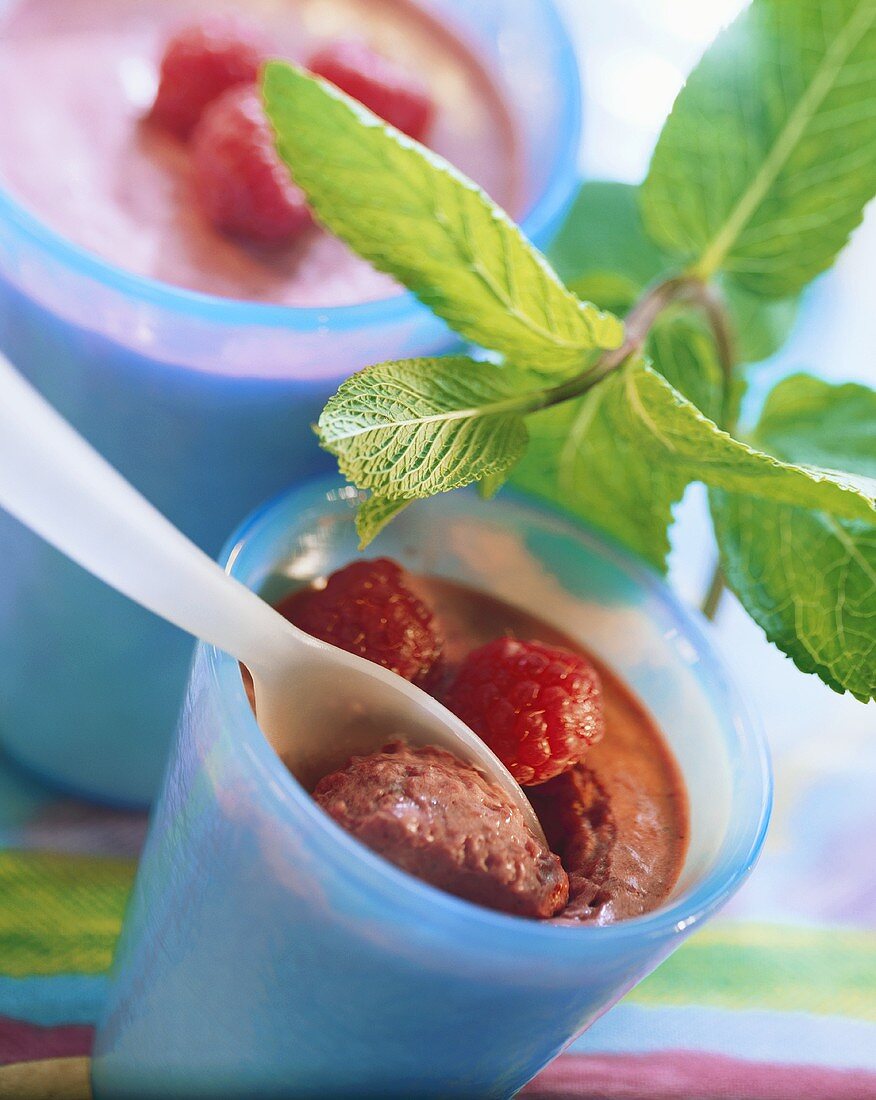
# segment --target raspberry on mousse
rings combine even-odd
[[[603,736],[604,724],[601,683],[595,667],[581,655],[556,646],[501,637],[473,651],[463,662],[448,691],[446,703],[494,751],[522,786],[541,784],[565,772],[583,759],[588,747]]]
[[[203,212],[218,230],[250,241],[271,244],[286,243],[314,224],[303,193],[297,186],[275,149],[274,136],[265,112],[258,88],[254,83],[230,88],[208,106],[194,132],[190,145],[194,184]]]
[[[181,27],[167,41],[162,58],[158,91],[149,118],[184,141],[190,136],[206,107],[225,91],[234,86],[253,83],[258,79],[260,68],[270,55],[270,42],[260,28],[241,18],[230,15],[212,15]]]
[[[162,58],[158,91],[148,118],[189,145],[192,177],[198,201],[207,220],[221,232],[254,244],[287,245],[314,223],[306,200],[276,151],[274,135],[263,107],[257,81],[263,64],[271,54],[271,41],[259,27],[232,15],[213,15],[183,26],[168,39]],[[356,39],[328,42],[311,57],[310,70],[328,80],[400,130],[420,140],[432,123],[435,105],[418,77]]]
[[[276,608],[296,626],[315,637],[383,666],[410,681],[422,685],[440,657],[442,642],[431,611],[410,588],[400,567],[388,558],[369,561],[356,561],[330,576],[324,587],[303,589],[288,598]]]
[[[433,121],[434,105],[428,90],[416,74],[398,65],[358,39],[345,39],[329,43],[316,52],[308,62],[309,71],[327,80],[397,129],[417,140],[422,141]]]

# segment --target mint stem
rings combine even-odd
[[[562,384],[544,391],[527,411],[536,411],[556,405],[583,395],[621,366],[629,357],[642,349],[654,324],[664,310],[674,302],[683,299],[689,279],[682,277],[674,277],[656,284],[647,290],[634,305],[625,317],[625,339],[618,349],[602,354],[595,364]]]
[[[727,589],[726,582],[722,568],[718,562],[714,569],[708,590],[701,605],[701,612],[708,621],[714,622]]]
[[[712,331],[721,364],[729,384],[735,361],[734,347],[735,341],[728,314],[720,298],[711,287],[688,275],[669,278],[653,285],[638,300],[625,317],[625,339],[619,348],[602,354],[595,364],[562,384],[542,392],[526,411],[531,412],[556,405],[583,395],[624,363],[632,355],[643,349],[651,329],[662,313],[673,304],[687,302],[697,306],[703,313]]]
[[[696,279],[687,279],[686,294],[690,301],[699,307],[709,324],[715,343],[719,361],[725,377],[722,426],[732,433],[735,427],[729,412],[730,388],[737,358],[735,337],[727,310],[720,296],[711,285]],[[708,589],[701,605],[702,614],[711,622],[715,621],[727,588],[725,577],[718,558],[715,563]]]
[[[700,309],[709,325],[715,342],[719,361],[729,383],[737,360],[736,347],[736,339],[728,312],[720,295],[712,285],[691,278],[683,280],[684,288],[682,296]]]

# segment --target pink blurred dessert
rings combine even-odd
[[[131,272],[207,294],[303,307],[348,304],[384,298],[398,291],[396,285],[322,230],[313,228],[282,248],[238,240],[216,230],[197,202],[189,152],[180,135],[188,130],[184,121],[175,133],[145,118],[155,99],[164,44],[182,23],[243,12],[270,54],[313,65],[331,79],[343,80],[363,43],[386,60],[387,67],[400,66],[417,75],[429,93],[427,143],[483,186],[513,213],[517,203],[517,150],[513,124],[497,88],[476,59],[451,32],[403,0],[258,0],[246,6],[186,0],[173,5],[157,0],[15,0],[0,17],[0,91],[14,107],[0,118],[0,181],[42,221],[77,244]],[[414,99],[397,121],[420,127],[424,108]],[[352,88],[367,95],[367,82]]]

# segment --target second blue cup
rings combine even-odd
[[[40,223],[9,195],[0,192],[0,348],[89,441],[183,531],[212,555],[240,516],[293,481],[327,464],[310,429],[327,397],[348,374],[371,362],[448,350],[453,335],[409,295],[357,306],[320,309],[275,307],[201,296],[126,273],[71,244]],[[184,685],[191,641],[93,580],[7,517],[0,515],[0,637],[0,744],[14,759],[62,789],[118,804],[146,804],[158,787]],[[580,97],[574,53],[550,0],[431,0],[425,8],[454,27],[495,75],[519,128],[525,159],[526,232],[536,243],[545,243],[575,191]]]

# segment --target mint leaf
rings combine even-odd
[[[688,478],[641,458],[621,379],[615,375],[606,379],[582,398],[552,407],[532,416],[527,423],[532,440],[526,454],[512,474],[512,483],[535,496],[544,499],[604,530],[655,567],[663,571],[669,548],[668,529],[672,522],[672,506],[682,496]]]
[[[797,297],[786,297],[766,299],[748,291],[726,276],[719,275],[713,280],[726,304],[732,323],[735,351],[740,362],[744,364],[758,363],[774,355],[785,343],[790,334],[798,315],[799,301]]]
[[[660,249],[648,236],[641,218],[638,188],[627,184],[594,181],[583,184],[566,220],[549,251],[549,257],[560,275],[578,296],[616,314],[624,314],[648,285],[678,270],[678,260]],[[757,363],[775,353],[786,340],[797,314],[797,299],[792,297],[769,301],[748,292],[720,274],[715,280],[716,288],[728,311],[732,326],[736,353],[742,363]]]
[[[586,274],[597,272],[610,272],[626,277],[636,289],[636,295],[650,283],[673,269],[675,261],[650,238],[645,231],[639,208],[637,186],[607,181],[588,181],[583,183],[567,216],[550,247],[548,254],[560,277],[568,284]]]
[[[569,288],[583,300],[591,301],[603,308],[620,316],[625,315],[635,303],[640,290],[632,280],[622,275],[603,271],[595,271],[578,277],[569,281]]]
[[[849,691],[861,700],[876,698],[876,523],[838,519],[821,512],[715,491],[710,496],[726,581],[767,636],[805,672],[814,672],[837,691]],[[769,396],[754,435],[758,445],[785,460],[845,469],[864,478],[876,478],[876,393],[860,385],[833,386],[804,374],[781,381]]]
[[[620,321],[577,299],[560,281],[543,256],[525,239],[517,226],[477,187],[440,158],[382,123],[378,118],[328,84],[282,62],[270,62],[265,69],[264,92],[268,115],[276,132],[279,151],[323,223],[378,268],[396,277],[461,335],[533,369],[551,371],[585,366],[593,351],[619,347],[624,332]]]
[[[787,461],[799,461],[829,469],[843,469],[866,478],[876,479],[876,392],[859,384],[833,385],[806,374],[796,374],[778,383],[766,400],[758,425],[751,436],[752,443]]]
[[[652,238],[704,278],[725,270],[740,287],[770,298],[794,293],[829,266],[859,222],[876,186],[876,10],[873,0],[754,0],[749,9],[718,37],[687,81],[661,134],[642,193],[643,216]]]
[[[664,379],[707,417],[716,422],[720,419],[723,402],[724,377],[713,338],[704,323],[685,315],[669,315],[655,323],[645,349],[654,368]]]
[[[531,440],[527,453],[511,475],[515,484],[579,516],[605,530],[657,568],[665,569],[673,507],[681,498],[691,476],[654,459],[650,451],[642,452],[640,418],[630,405],[623,377],[616,374],[606,379],[584,397],[533,415],[528,422]],[[679,390],[717,417],[721,405],[723,378],[711,338],[699,324],[681,317],[659,322],[652,333],[648,349],[661,373]]]
[[[826,511],[838,518],[876,522],[876,482],[841,470],[788,463],[732,437],[722,430],[646,363],[631,360],[619,373],[624,382],[627,398],[641,429],[639,441],[642,452],[693,480],[700,480],[712,487],[748,494],[754,497]]]
[[[506,482],[508,477],[508,470],[503,470],[487,475],[480,480],[478,484],[478,488],[479,494],[483,500],[490,500],[495,496]]]
[[[359,548],[364,550],[385,527],[402,511],[410,504],[412,500],[404,500],[392,499],[373,494],[358,506],[355,523],[360,542]]]
[[[358,486],[394,501],[430,496],[499,474],[516,462],[526,447],[527,431],[521,413],[529,410],[532,396],[519,372],[462,356],[392,362],[367,368],[348,379],[326,405],[317,424],[322,445],[337,456],[341,473]],[[374,505],[368,520],[369,527],[382,516],[373,517]]]
[[[876,696],[876,526],[856,521],[839,520],[827,514],[713,490],[710,496],[724,573],[728,583],[752,618],[763,628],[768,639],[794,660],[801,671],[816,673],[833,689],[848,692],[865,701]]]

